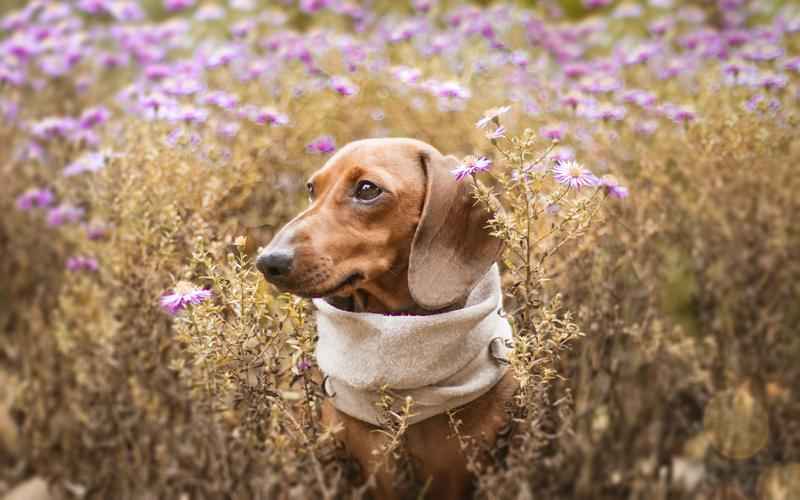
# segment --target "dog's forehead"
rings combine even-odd
[[[324,182],[329,177],[337,177],[351,170],[356,169],[363,171],[378,170],[408,178],[415,178],[418,171],[421,175],[421,155],[425,153],[430,154],[435,151],[430,145],[411,139],[368,139],[348,144],[327,161],[312,177],[316,181]]]

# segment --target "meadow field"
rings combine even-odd
[[[245,499],[366,498],[367,490],[318,417],[323,394],[313,378],[316,335],[311,304],[269,286],[252,263],[257,252],[283,224],[308,205],[305,179],[345,143],[366,137],[414,137],[463,160],[455,175],[477,179],[476,201],[497,210],[491,229],[506,242],[501,268],[515,344],[510,366],[519,381],[517,433],[490,463],[471,459],[478,499],[800,499],[800,4],[775,0],[605,0],[514,2],[295,0],[34,0],[0,5],[0,497],[33,477],[44,480],[54,498],[123,499]],[[385,424],[396,445],[375,451],[377,460],[401,464],[404,411]],[[466,455],[476,457],[482,444],[462,435]],[[414,474],[397,475],[425,494]]]

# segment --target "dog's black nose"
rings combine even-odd
[[[280,280],[287,277],[291,269],[294,255],[293,252],[284,250],[277,250],[259,255],[256,261],[256,267],[265,277],[268,281],[276,280]]]

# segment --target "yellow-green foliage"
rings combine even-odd
[[[489,462],[470,460],[480,498],[714,498],[765,495],[791,482],[793,464],[800,462],[800,336],[800,231],[795,220],[800,210],[798,73],[786,70],[787,86],[777,89],[730,84],[724,77],[726,60],[696,59],[697,70],[662,79],[657,67],[635,64],[619,68],[616,78],[629,89],[648,89],[660,103],[677,103],[698,116],[683,120],[664,110],[628,105],[624,119],[588,117],[561,103],[572,83],[561,74],[564,63],[530,39],[530,26],[517,20],[534,13],[500,5],[471,15],[494,20],[508,50],[493,48],[478,36],[449,41],[440,53],[424,55],[413,41],[371,43],[402,24],[412,9],[380,4],[374,10],[384,25],[358,33],[354,20],[327,10],[310,16],[293,6],[267,11],[238,45],[267,62],[280,59],[260,43],[270,38],[309,37],[315,66],[311,72],[300,60],[282,61],[260,79],[244,80],[226,64],[206,70],[205,83],[258,108],[271,106],[290,117],[287,125],[271,127],[214,108],[202,123],[147,118],[134,99],[120,94],[143,75],[137,64],[93,76],[97,60],[85,57],[68,76],[49,79],[45,87],[3,85],[3,101],[20,105],[15,117],[0,123],[0,276],[1,379],[19,380],[13,414],[19,426],[17,446],[0,443],[0,492],[28,475],[41,475],[62,495],[95,498],[345,498],[365,496],[351,464],[338,460],[331,430],[320,426],[319,406],[324,394],[313,378],[315,332],[310,304],[269,287],[251,265],[258,246],[306,205],[304,181],[328,156],[306,152],[307,144],[325,133],[340,145],[369,136],[412,136],[458,156],[487,156],[494,164],[477,178],[476,199],[499,211],[490,228],[508,243],[503,258],[505,306],[516,332],[511,367],[519,381],[517,432],[507,453]],[[60,170],[94,147],[85,140],[35,140],[45,152],[43,161],[26,154],[33,124],[51,115],[77,116],[95,104],[109,107],[113,117],[99,132],[99,145],[110,153],[99,171],[64,177]],[[610,7],[580,22],[556,20],[545,6],[535,15],[587,42],[587,55],[600,57],[641,43],[649,23],[671,16],[670,11],[649,6],[637,21],[615,17]],[[29,188],[45,187],[86,210],[85,222],[108,228],[104,237],[89,239],[81,223],[48,227],[44,209],[18,210],[15,200]],[[229,28],[256,15],[227,7],[223,20],[189,22],[184,42],[168,46],[169,60],[191,56],[198,46],[215,48],[236,39]],[[605,185],[571,190],[553,178],[553,158],[564,146],[573,147],[577,160],[599,177],[628,187],[631,196],[616,200]],[[440,98],[422,84],[402,85],[393,66],[418,67],[421,80],[456,81],[473,94],[467,99]],[[212,298],[171,316],[158,305],[163,293],[187,284],[212,291]],[[413,405],[386,426],[394,440],[377,455],[401,459],[404,417]],[[773,19],[800,19],[796,11],[749,7],[751,25]],[[423,15],[442,33],[455,31],[442,4]],[[359,90],[345,97],[325,85],[329,76],[345,74]],[[64,261],[73,255],[96,258],[98,271],[68,271]],[[781,39],[785,62],[798,53],[800,33],[786,30]],[[523,73],[496,61],[520,49],[530,61]],[[724,7],[704,7],[706,28],[728,23]],[[363,48],[365,61],[349,74],[343,47]],[[539,128],[562,123],[567,133],[559,144],[543,138]],[[459,433],[456,417],[453,432],[473,459],[482,444]],[[487,109],[511,105],[484,129],[474,126]],[[672,44],[694,28],[682,20],[665,37]],[[87,27],[113,25],[109,16],[80,15]],[[174,14],[148,5],[156,19],[192,19],[188,12]],[[747,422],[754,435],[732,436],[729,421]],[[234,120],[241,125],[234,138],[219,135],[218,127]],[[618,94],[599,93],[598,108],[620,104]],[[490,140],[484,135],[502,125],[508,128],[504,138]],[[641,131],[649,119],[659,123],[655,134]],[[93,80],[85,91],[75,84],[82,76]]]

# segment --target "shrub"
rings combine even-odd
[[[336,445],[317,417],[322,394],[313,375],[315,332],[309,304],[269,288],[251,266],[256,249],[305,204],[304,180],[336,147],[363,136],[412,136],[464,158],[461,173],[479,178],[476,198],[499,211],[491,229],[508,242],[503,261],[507,311],[516,329],[512,368],[522,384],[516,435],[504,456],[489,464],[474,463],[479,497],[706,497],[770,495],[791,483],[800,452],[796,330],[800,236],[790,216],[799,208],[797,100],[800,11],[758,3],[722,2],[717,6],[584,2],[585,19],[565,20],[552,3],[535,10],[499,4],[483,8],[416,1],[408,8],[379,3],[370,9],[343,2],[309,2],[268,8],[243,0],[224,7],[190,2],[33,2],[4,16],[0,54],[1,171],[0,268],[0,326],[6,338],[0,353],[2,376],[13,381],[18,437],[0,440],[0,492],[29,475],[41,475],[62,495],[96,498],[257,498],[365,496],[352,467],[336,458]],[[379,453],[402,454],[402,421],[395,445]],[[475,453],[481,444],[461,435],[467,453]]]

